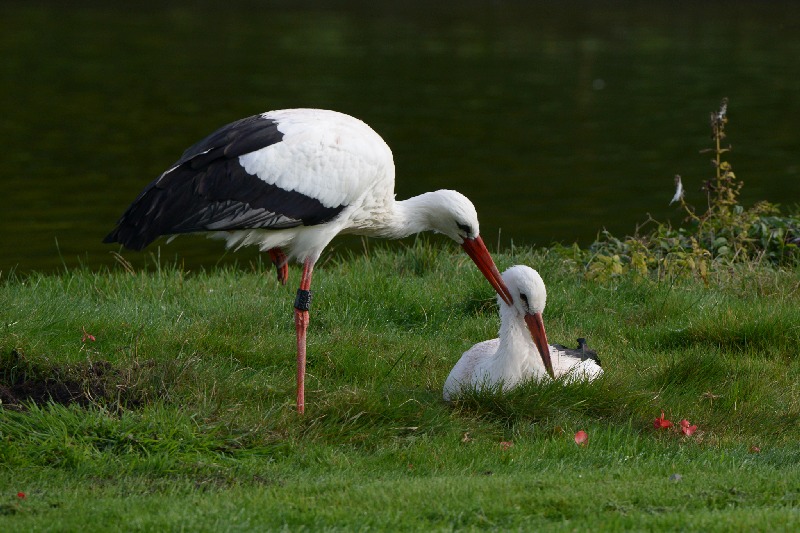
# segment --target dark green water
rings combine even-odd
[[[331,2],[315,8],[297,6],[304,2],[266,3],[160,3],[4,2],[0,8],[0,138],[3,143],[0,171],[5,190],[0,199],[0,271],[50,270],[82,263],[94,267],[113,263],[110,247],[99,242],[138,191],[176,159],[185,148],[221,124],[258,112],[289,107],[328,107],[360,117],[382,134],[396,154],[398,198],[438,188],[454,188],[474,199],[487,243],[502,244],[590,243],[600,228],[629,233],[649,213],[660,219],[680,217],[668,205],[676,172],[682,174],[692,203],[703,204],[699,187],[712,173],[707,157],[697,153],[709,144],[708,116],[723,96],[729,97],[731,160],[737,175],[745,181],[744,202],[766,199],[789,206],[800,202],[800,141],[795,128],[800,115],[800,6],[789,2],[730,3],[616,2],[598,7],[588,2],[423,2]],[[224,255],[220,243],[189,236],[161,246],[161,258],[181,258],[189,267],[214,264]],[[255,254],[248,251],[225,257],[247,263]],[[126,252],[128,259],[141,263],[146,255]]]

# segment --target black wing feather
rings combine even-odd
[[[590,359],[592,360],[602,367],[602,365],[596,351],[589,348],[585,338],[578,338],[578,345],[577,349],[571,349],[559,344],[552,345],[559,350],[565,352],[567,356],[569,356],[585,361]]]
[[[162,235],[197,232],[263,228],[276,230],[323,223],[337,216],[346,206],[325,207],[317,200],[297,192],[282,189],[246,172],[237,160],[239,156],[281,142],[283,137],[275,121],[256,115],[226,125],[187,149],[176,163],[167,171],[149,184],[123,214],[114,230],[103,241],[107,243],[118,242],[131,249],[140,250]]]

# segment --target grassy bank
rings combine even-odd
[[[706,280],[650,281],[631,272],[606,281],[587,281],[576,264],[557,253],[516,250],[495,257],[501,269],[520,262],[538,268],[548,286],[547,329],[551,342],[570,344],[585,336],[601,357],[608,374],[593,384],[529,384],[507,395],[475,394],[451,406],[441,400],[441,385],[460,354],[474,343],[496,336],[498,320],[491,289],[469,260],[453,248],[421,243],[399,251],[380,248],[347,260],[330,260],[317,271],[309,343],[306,416],[295,415],[294,408],[294,332],[291,309],[298,272],[292,269],[289,286],[278,286],[272,271],[259,266],[189,273],[173,267],[135,273],[71,271],[58,276],[5,277],[0,288],[0,384],[0,530],[82,529],[87,525],[145,530],[352,529],[588,528],[795,529],[800,525],[800,360],[800,272],[740,267],[712,272]],[[699,427],[692,436],[652,426],[660,412],[675,423],[684,418]],[[573,436],[580,429],[589,433],[589,446],[576,446]]]

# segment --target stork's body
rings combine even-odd
[[[499,299],[501,325],[498,338],[480,342],[465,352],[451,371],[444,385],[443,398],[448,401],[458,396],[462,390],[501,386],[503,390],[509,390],[527,380],[538,380],[565,376],[569,379],[593,379],[602,374],[602,369],[594,358],[581,355],[580,350],[568,350],[561,346],[548,345],[541,317],[546,301],[546,291],[544,283],[536,271],[526,266],[517,265],[503,272],[503,278],[513,297],[511,305]],[[547,360],[552,364],[552,373],[547,367]],[[539,355],[546,350],[548,357]]]
[[[475,207],[466,197],[454,191],[444,190],[422,194],[404,201],[394,200],[395,170],[391,151],[381,137],[362,121],[335,111],[308,109],[291,109],[263,113],[228,124],[187,149],[179,160],[144,189],[120,219],[116,228],[106,237],[105,242],[117,242],[139,251],[160,236],[204,232],[226,240],[229,247],[254,245],[269,253],[277,268],[279,281],[286,282],[288,259],[297,259],[304,267],[295,305],[298,359],[298,411],[304,410],[304,382],[310,287],[314,264],[330,241],[340,232],[396,239],[426,230],[442,233],[459,242],[504,300],[512,301],[492,259],[481,240]]]

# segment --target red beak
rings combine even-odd
[[[555,379],[554,373],[552,365],[548,343],[541,313],[535,313],[533,314],[526,314],[524,318],[532,337],[533,341],[537,348],[547,371],[551,378]]]
[[[473,239],[465,239],[462,245],[462,247],[480,270],[498,294],[508,305],[512,305],[512,297],[509,290],[505,284],[490,254],[479,235]]]

